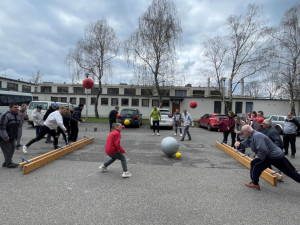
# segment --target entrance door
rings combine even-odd
[[[179,108],[179,113],[180,111],[180,101],[178,100],[173,100],[172,109],[172,114],[174,114],[177,108],[178,110]]]

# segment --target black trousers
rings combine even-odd
[[[283,134],[283,139],[284,149],[286,154],[288,153],[289,145],[290,143],[291,147],[291,153],[294,154],[296,153],[296,134]]]
[[[70,129],[70,133],[69,140],[72,141],[77,141],[79,129],[78,128],[78,124],[72,123],[71,122]]]
[[[232,139],[231,147],[234,147],[234,143],[236,142],[236,134],[235,132],[227,131],[225,132],[223,132],[223,143],[226,143],[227,144],[229,134],[231,134],[231,141]]]
[[[15,143],[14,139],[13,141],[8,141],[0,140],[0,146],[4,156],[4,161],[3,165],[10,165],[8,164],[12,163],[12,159],[14,154],[15,148]]]
[[[68,142],[65,132],[59,127],[58,127],[57,131],[57,135],[58,137],[61,133],[62,134],[65,142],[67,143]]]
[[[112,158],[105,163],[104,164],[105,167],[107,167],[111,164],[116,160],[117,160],[117,159],[121,161],[122,166],[123,170],[123,172],[127,172],[127,165],[125,155],[119,152],[117,153],[108,155],[110,156],[108,157]]]
[[[55,149],[56,148],[57,148],[56,146],[58,145],[58,141],[57,134],[55,129],[52,130],[46,126],[41,126],[40,131],[37,137],[28,142],[26,145],[28,147],[32,144],[42,139],[46,134],[50,134],[53,138],[54,140],[53,144]]]
[[[267,157],[266,159],[262,160],[258,158],[256,158],[251,161],[250,176],[254,185],[259,183],[259,178],[262,172],[271,165],[275,166],[277,168],[285,174],[291,178],[299,183],[300,183],[300,175],[289,161],[288,159],[283,156],[283,157],[275,159],[271,159]]]
[[[153,121],[153,132],[154,134],[156,129],[157,129],[157,133],[159,133],[159,120],[157,121]]]

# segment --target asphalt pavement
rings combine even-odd
[[[140,128],[125,128],[122,132],[121,144],[127,151],[126,156],[129,170],[133,176],[125,179],[121,177],[122,171],[120,160],[108,167],[108,172],[99,172],[99,166],[109,158],[104,153],[104,148],[109,128],[109,124],[81,123],[80,128],[79,139],[86,137],[95,137],[95,142],[71,153],[24,176],[19,168],[14,169],[0,168],[0,219],[0,225],[29,224],[115,224],[127,225],[178,224],[229,224],[283,224],[296,225],[300,224],[299,214],[300,206],[300,185],[285,175],[283,183],[273,186],[262,179],[260,181],[261,191],[250,189],[245,186],[243,182],[250,181],[248,169],[216,147],[214,142],[222,140],[222,133],[208,131],[202,128],[195,127],[189,128],[192,135],[192,141],[179,141],[181,136],[174,136],[172,130],[160,130],[160,136],[152,136],[152,132],[149,127],[144,125]],[[14,157],[14,162],[20,162],[22,157],[29,159],[52,150],[52,144],[46,144],[44,139],[30,146],[26,155],[20,150],[16,150]],[[160,143],[163,138],[171,135],[176,138],[180,145],[179,151],[182,155],[181,159],[166,156],[160,149]],[[27,143],[35,134],[35,129],[26,125],[23,131],[22,144]],[[287,158],[300,170],[300,149],[299,149],[295,159]],[[300,137],[297,137],[296,147],[300,148]],[[59,142],[62,146],[64,141],[60,138]],[[4,161],[1,153],[0,160]],[[247,149],[248,154],[252,151]]]

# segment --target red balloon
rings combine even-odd
[[[126,126],[122,125],[122,129],[125,129],[125,127]]]
[[[197,103],[195,101],[191,101],[190,103],[190,107],[193,108],[193,109],[197,107]]]
[[[117,116],[118,117],[122,116],[118,113]]]
[[[85,78],[87,79],[83,80],[83,85],[86,89],[90,89],[93,88],[94,84],[93,80],[89,78]]]

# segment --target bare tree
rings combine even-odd
[[[98,107],[98,103],[99,97],[102,91],[102,85],[101,81],[105,73],[110,73],[112,66],[112,59],[116,57],[118,54],[120,44],[118,40],[112,27],[110,27],[105,19],[103,19],[93,24],[91,24],[86,27],[83,39],[78,41],[77,45],[75,49],[70,49],[68,54],[66,58],[66,63],[72,73],[73,80],[82,78],[87,73],[92,75],[93,79],[97,79],[98,83],[99,83],[95,106],[95,116],[99,119]]]
[[[124,44],[124,47],[128,63],[132,65],[135,69],[135,74],[137,78],[142,84],[153,85],[157,94],[161,97],[160,86],[164,84],[164,82],[171,81],[174,79],[176,48],[179,45],[182,31],[180,22],[177,16],[176,8],[173,2],[166,0],[154,0],[147,10],[139,19],[139,27]]]
[[[244,90],[246,95],[253,97],[260,97],[262,93],[262,88],[261,81],[257,80],[253,80],[249,82],[245,85]]]
[[[224,91],[223,92],[224,86],[224,84],[222,84],[222,79],[226,76],[225,72],[226,64],[226,54],[228,53],[228,49],[222,37],[221,36],[217,36],[215,37],[210,39],[206,39],[203,41],[204,51],[204,55],[207,61],[210,65],[209,70],[204,73],[208,73],[210,70],[210,74],[211,74],[215,75],[209,78],[216,78],[212,81],[217,85],[215,85],[216,91],[220,92],[220,98],[223,99]]]
[[[35,84],[37,84],[41,82],[42,76],[42,74],[38,69],[35,74],[32,74],[30,81],[31,82]]]
[[[292,113],[295,114],[295,102],[298,98],[299,100],[300,88],[299,84],[300,80],[300,3],[290,9],[286,11],[286,12],[281,20],[280,26],[277,28],[277,32],[273,35],[278,44],[278,48],[275,56],[280,66],[280,73],[283,81],[282,83],[282,87],[288,95],[290,100],[291,110]]]
[[[277,67],[270,67],[266,72],[262,74],[262,79],[259,86],[260,86],[262,90],[262,94],[265,96],[268,96],[269,99],[273,99],[277,97],[280,93],[281,86],[282,80],[280,77],[280,69],[277,65]]]

